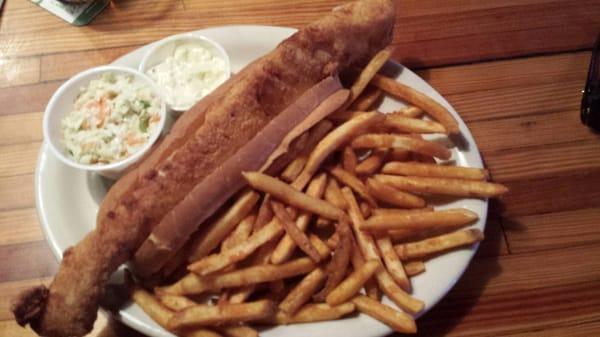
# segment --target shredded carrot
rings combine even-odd
[[[151,124],[156,123],[160,121],[160,116],[158,114],[154,114],[150,117],[149,121]]]

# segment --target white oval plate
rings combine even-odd
[[[98,176],[68,167],[62,163],[50,153],[48,146],[44,144],[41,149],[37,163],[35,179],[36,202],[39,218],[48,242],[57,260],[61,259],[63,251],[75,244],[94,228],[97,210],[108,188],[109,184]],[[205,36],[220,43],[230,55],[233,72],[237,72],[250,62],[271,50],[281,41],[296,31],[290,28],[262,26],[225,26],[200,30],[192,33]],[[427,272],[413,278],[413,295],[426,303],[426,311],[432,308],[455,284],[469,263],[476,250],[476,246],[471,248],[459,250],[433,259],[426,263]],[[266,329],[260,333],[264,337],[283,336],[290,337],[343,335],[347,337],[372,336],[381,336],[390,332],[388,327],[364,315],[360,315],[336,321],[285,326]],[[460,148],[453,146],[453,158],[458,166],[482,167],[481,157],[471,133],[453,108],[425,81],[408,69],[396,64],[388,64],[388,68],[398,73],[396,79],[425,93],[447,107],[459,120],[461,133]],[[149,318],[137,305],[127,304],[115,316],[126,324],[141,332],[154,337],[173,337]],[[472,226],[484,230],[487,213],[487,200],[471,199],[462,199],[457,201],[439,206],[438,208],[465,207],[479,214],[480,220]],[[112,64],[136,68],[152,44],[148,44],[116,60]],[[380,108],[384,112],[396,110],[403,105],[399,102],[386,97]]]

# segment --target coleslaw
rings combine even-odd
[[[118,161],[130,156],[141,148],[149,139],[161,121],[160,110],[160,98],[154,95],[151,87],[143,83],[134,81],[133,76],[106,72],[98,79],[90,81],[87,87],[82,87],[80,93],[75,101],[73,110],[61,120],[61,128],[63,139],[68,155],[76,161],[83,164],[106,164]]]

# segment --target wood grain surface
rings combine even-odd
[[[508,185],[512,192],[491,204],[486,239],[461,280],[435,308],[419,320],[419,336],[600,336],[600,138],[579,123],[580,92],[585,81],[592,43],[600,29],[600,1],[521,0],[479,1],[398,0],[394,38],[395,58],[416,71],[450,101],[471,129],[493,179]],[[0,336],[34,336],[33,331],[16,326],[9,311],[10,299],[27,286],[50,282],[58,266],[39,228],[35,210],[33,174],[41,141],[41,117],[48,99],[64,80],[86,68],[107,63],[146,43],[174,34],[212,26],[232,24],[256,24],[300,27],[345,1],[331,0],[276,1],[272,0],[140,0],[114,1],[91,25],[83,27],[72,27],[25,0],[7,0],[0,16]],[[90,336],[142,336],[130,329],[101,315]]]

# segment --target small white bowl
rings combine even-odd
[[[229,56],[223,47],[215,41],[203,36],[195,35],[196,34],[187,33],[168,37],[159,41],[154,44],[145,55],[142,60],[139,67],[139,71],[145,74],[151,68],[163,61],[168,57],[173,55],[175,49],[180,45],[191,42],[200,44],[208,49],[213,55],[222,58],[225,63],[226,80],[231,76],[231,66]],[[176,116],[190,109],[195,103],[187,106],[172,106],[167,102],[167,108],[175,114]]]
[[[45,110],[43,121],[43,135],[51,150],[56,157],[69,166],[79,169],[94,172],[111,179],[116,179],[122,175],[126,169],[137,161],[149,150],[159,137],[165,125],[166,115],[166,107],[159,89],[150,78],[134,69],[118,66],[101,66],[81,72],[68,80],[53,94]],[[98,79],[105,72],[133,75],[135,81],[144,83],[151,87],[153,92],[160,100],[161,104],[159,112],[161,118],[158,125],[153,132],[144,146],[130,156],[121,160],[107,164],[84,164],[77,162],[66,155],[66,149],[62,141],[61,122],[64,116],[71,112],[81,88],[87,86],[91,80]]]

